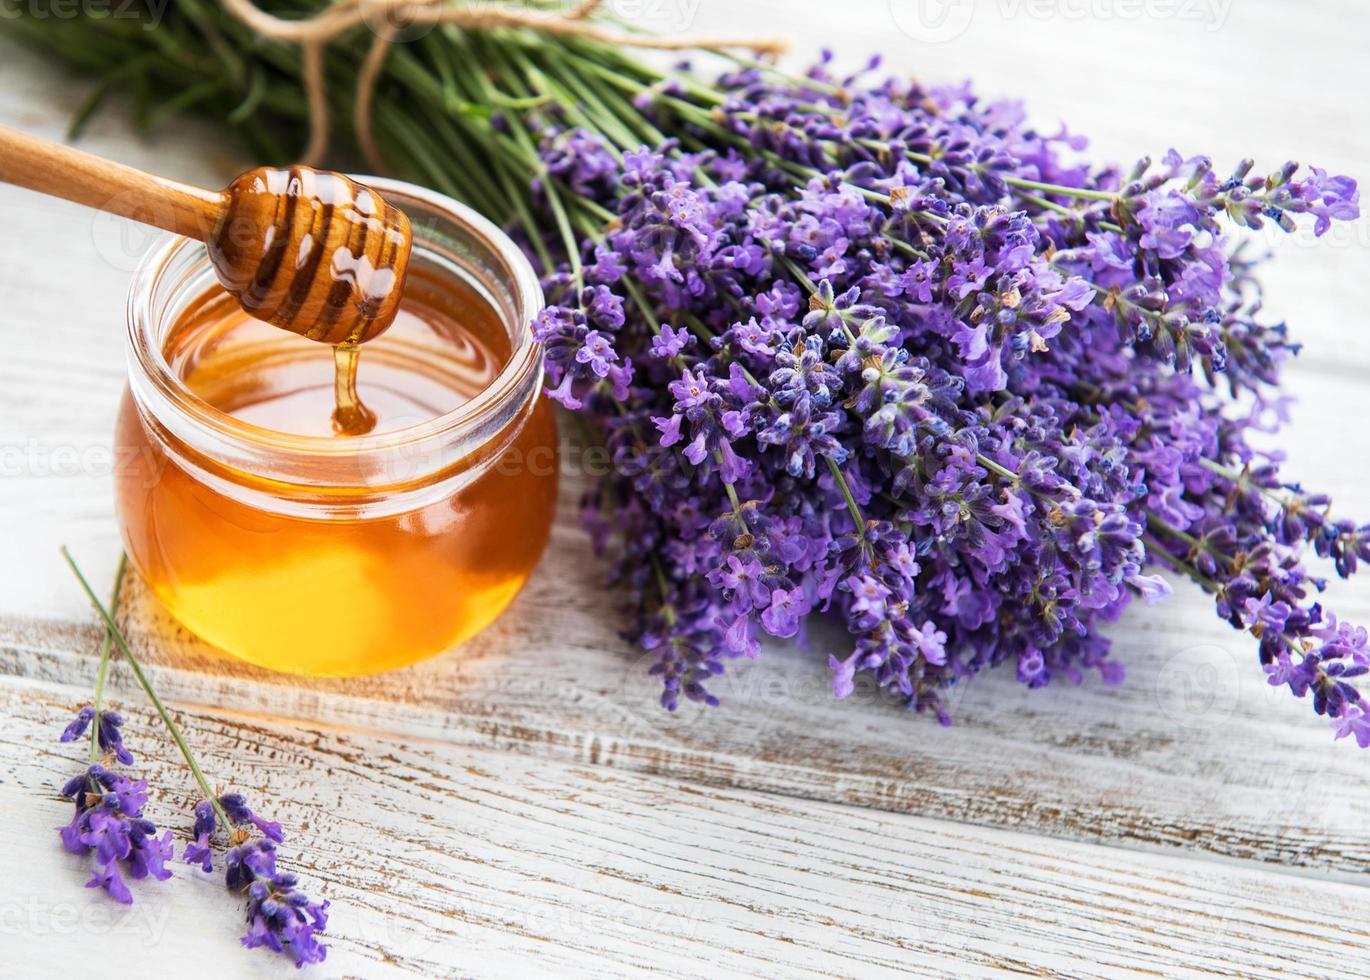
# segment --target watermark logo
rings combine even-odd
[[[121,272],[134,273],[143,266],[149,253],[169,239],[171,233],[161,229],[176,223],[172,204],[147,200],[144,195],[129,192],[112,196],[91,214],[90,230],[92,243],[98,256],[111,267]]]
[[[959,38],[971,25],[975,11],[975,0],[889,0],[891,16],[900,31],[917,41],[925,43],[945,43]]]
[[[692,28],[702,0],[606,0],[601,7],[611,18],[627,23],[637,28],[663,34],[682,33]]]
[[[102,443],[83,445],[71,443],[50,443],[31,438],[21,442],[0,443],[0,479],[28,478],[33,479],[110,478],[136,480],[149,489],[159,482],[167,462],[165,455],[148,446],[110,446]]]
[[[1235,712],[1240,697],[1241,671],[1232,652],[1215,644],[1201,644],[1189,647],[1171,656],[1162,667],[1156,679],[1156,697],[1163,714],[1178,728],[1191,731],[1208,731],[1225,724]]]
[[[663,35],[684,33],[693,27],[702,0],[604,0],[595,7],[593,14],[647,32]],[[395,43],[413,42],[427,35],[439,25],[444,9],[451,9],[440,4],[418,0],[364,0],[361,6],[362,19],[372,32]],[[495,17],[506,15],[510,6],[503,0],[476,0],[456,7],[465,23],[479,20],[483,8]],[[568,17],[583,7],[583,0],[562,0],[558,3],[541,7],[539,12],[549,17]]]
[[[426,3],[416,3],[411,0],[365,0],[361,5],[362,18],[368,29],[378,36],[394,43],[409,43],[423,38],[438,25],[432,14],[442,9],[438,5]]]

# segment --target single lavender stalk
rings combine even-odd
[[[158,839],[155,824],[141,813],[147,799],[146,783],[108,770],[97,761],[102,753],[124,765],[132,765],[133,757],[123,744],[120,729],[123,720],[117,712],[103,709],[103,691],[111,653],[110,634],[107,628],[102,647],[92,706],[83,706],[58,739],[64,743],[79,739],[89,726],[91,733],[88,769],[62,786],[61,795],[74,801],[75,811],[70,823],[58,829],[65,850],[80,855],[95,853],[94,873],[86,887],[101,887],[115,900],[130,905],[133,898],[124,877],[166,880],[172,876],[163,864],[172,856],[172,835],[169,831]],[[110,603],[117,610],[125,565],[121,558]]]
[[[195,808],[194,841],[186,846],[182,859],[212,872],[211,842],[219,826],[231,829],[225,861],[225,886],[246,898],[247,931],[240,939],[245,948],[263,947],[293,956],[297,967],[324,961],[328,948],[317,938],[326,928],[328,902],[315,903],[297,888],[297,877],[276,869],[275,844],[285,839],[279,824],[253,814],[241,793],[214,794],[178,725],[156,693],[110,612],[103,606],[65,546],[60,551],[107,629],[97,681],[97,701],[102,692],[113,638],[177,746],[205,797]],[[170,831],[149,854],[150,821],[134,822],[146,800],[145,783],[132,784],[93,765],[88,773],[69,782],[62,794],[77,798],[77,826],[89,812],[97,814],[80,826],[94,822],[98,840],[88,842],[69,827],[63,829],[64,845],[70,839],[88,848],[114,838],[110,847],[123,846],[117,856],[128,861],[132,876],[171,877],[161,863],[172,856]],[[107,861],[99,867],[90,886],[102,885],[121,901],[130,901],[126,887]],[[129,814],[120,824],[96,809],[102,802],[116,814]],[[67,731],[82,726],[73,739],[84,730],[80,715]],[[263,836],[253,840],[250,826]],[[121,557],[119,570],[121,582],[125,559]],[[118,583],[111,605],[117,602]]]

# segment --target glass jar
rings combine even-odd
[[[182,315],[218,287],[204,244],[177,238],[147,257],[135,277],[127,306],[129,379],[116,424],[116,509],[130,560],[153,590],[187,629],[236,656],[269,669],[315,675],[345,676],[393,669],[444,651],[486,627],[504,610],[527,579],[546,544],[555,503],[557,472],[555,419],[541,391],[541,347],[531,336],[531,319],[543,303],[536,275],[514,243],[476,212],[439,194],[398,181],[361,177],[410,216],[415,233],[411,269],[451,282],[486,301],[507,333],[509,355],[493,382],[453,411],[385,432],[346,438],[286,434],[250,424],[198,398],[170,365],[165,345]]]

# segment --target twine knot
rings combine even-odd
[[[757,54],[777,54],[789,47],[786,39],[688,35],[671,38],[609,30],[590,20],[604,0],[582,0],[565,12],[544,11],[502,3],[455,4],[455,0],[338,0],[312,17],[295,20],[281,18],[260,9],[252,0],[222,0],[225,9],[262,39],[301,45],[303,83],[309,112],[310,134],[301,162],[316,166],[323,158],[329,145],[330,129],[324,61],[325,48],[340,35],[366,24],[376,34],[358,74],[353,112],[357,143],[371,165],[378,170],[386,169],[371,126],[371,106],[387,55],[402,27],[452,25],[468,29],[525,28],[553,35],[578,37],[613,45],[660,50],[747,48]]]

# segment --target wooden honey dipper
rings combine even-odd
[[[250,315],[319,342],[350,347],[378,336],[395,320],[412,247],[412,231],[407,217],[368,188],[340,174],[303,167],[253,169],[241,175],[223,191],[215,192],[166,179],[0,126],[0,180],[158,227],[206,243],[213,268],[223,286]]]

